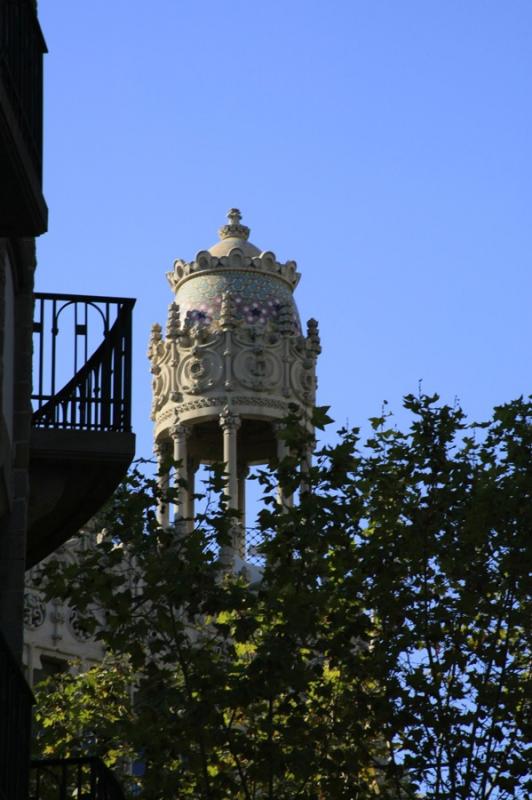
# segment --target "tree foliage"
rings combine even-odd
[[[43,752],[66,755],[86,749],[88,729],[94,750],[116,765],[118,752],[142,760],[141,797],[243,798],[364,800],[372,797],[499,800],[528,797],[532,784],[527,779],[527,684],[530,668],[530,615],[527,561],[532,519],[532,459],[531,404],[521,399],[496,408],[489,423],[467,423],[461,408],[439,405],[437,396],[405,397],[411,422],[405,433],[392,426],[386,415],[371,420],[372,436],[362,444],[358,429],[340,431],[337,443],[320,448],[309,471],[301,472],[301,455],[309,441],[293,414],[283,434],[292,452],[277,469],[286,492],[304,487],[294,508],[280,508],[276,501],[276,473],[263,469],[264,506],[259,516],[264,564],[261,582],[250,585],[244,576],[227,572],[217,557],[218,548],[229,541],[235,512],[224,512],[222,472],[214,471],[207,490],[221,499],[197,517],[193,533],[159,529],[155,511],[161,499],[156,481],[134,471],[111,505],[104,533],[78,566],[57,563],[47,568],[47,594],[67,599],[114,654],[126,654],[135,686],[134,700],[103,722],[96,707],[83,718],[88,689],[85,676],[62,677],[56,693],[49,685],[38,696],[41,725],[37,745]],[[69,704],[80,707],[75,719],[58,712],[69,685]],[[318,425],[327,421],[322,411],[315,416]],[[108,681],[114,667],[102,665]],[[115,672],[118,690],[123,676]]]

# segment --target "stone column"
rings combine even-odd
[[[187,485],[187,495],[185,507],[186,509],[185,515],[189,521],[188,527],[192,531],[194,526],[195,506],[194,496],[195,488],[195,475],[197,467],[195,460],[189,457],[187,463],[187,471],[186,475]]]
[[[279,462],[283,461],[283,459],[289,455],[289,449],[284,439],[279,438],[278,433],[284,426],[280,423],[274,423],[273,426],[276,437],[277,447],[277,457]],[[277,496],[277,501],[279,505],[285,508],[289,508],[293,507],[293,495],[287,495],[281,486],[278,483]]]
[[[170,433],[173,443],[173,456],[178,465],[175,472],[176,495],[175,512],[175,519],[176,523],[186,515],[186,508],[187,492],[180,482],[187,480],[187,437],[189,433],[189,427],[183,424],[177,423],[170,429]]]
[[[239,505],[238,494],[238,476],[237,453],[237,431],[241,423],[240,417],[230,411],[229,407],[225,406],[219,417],[220,424],[223,432],[223,458],[227,475],[226,493],[228,496],[228,508],[238,509]]]
[[[246,480],[249,470],[247,464],[241,462],[238,466],[237,476],[238,478],[238,509],[240,513],[240,535],[239,540],[237,543],[237,551],[241,558],[244,558],[245,554],[245,542],[246,530],[245,526],[246,522]]]
[[[306,449],[301,461],[301,473],[302,477],[300,487],[301,493],[308,493],[311,487],[308,480],[308,475],[312,466],[312,459],[315,446],[315,439]]]
[[[238,509],[241,516],[242,525],[245,527],[246,499],[246,480],[249,470],[247,464],[240,462],[237,469],[238,504]]]
[[[237,432],[241,422],[240,417],[232,412],[226,405],[218,417],[223,433],[223,458],[227,475],[226,490],[228,497],[227,508],[239,510],[238,484],[237,439]],[[234,558],[242,551],[242,526],[235,520],[232,531],[231,546],[222,548],[220,556],[223,564],[230,568],[234,562]]]
[[[156,442],[154,448],[158,466],[158,486],[162,495],[167,495],[169,487],[169,473],[168,462],[171,452],[171,444],[168,440],[163,442]],[[170,514],[169,503],[160,500],[158,504],[157,513],[157,519],[159,524],[164,528],[169,526],[170,518]]]

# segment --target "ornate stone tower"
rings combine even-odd
[[[264,463],[283,455],[283,443],[276,436],[277,425],[286,415],[290,402],[310,412],[315,402],[316,362],[320,349],[317,321],[311,319],[307,325],[307,336],[303,336],[293,294],[300,277],[294,261],[279,263],[273,252],[261,250],[248,241],[249,228],[241,224],[241,214],[236,208],[228,212],[229,222],[219,230],[220,240],[208,250],[200,250],[192,263],[177,259],[167,277],[175,297],[169,308],[165,338],[160,325],[153,325],[148,353],[153,375],[153,408],[155,449],[162,466],[169,451],[181,465],[178,477],[187,480],[188,490],[179,489],[175,518],[194,518],[192,497],[195,471],[201,463],[225,462],[230,507],[240,510],[243,521],[245,509],[245,478],[249,465]],[[239,533],[234,544],[235,554],[245,558],[244,533]],[[169,511],[161,511],[161,524],[169,524]],[[164,484],[170,476],[161,475]]]

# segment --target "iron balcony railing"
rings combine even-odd
[[[118,782],[112,773],[99,758],[91,757],[81,757],[79,758],[32,760],[30,766],[30,779],[29,800],[66,800],[72,798],[77,798],[85,800],[124,800],[124,794]]]
[[[27,800],[29,765],[30,756],[31,710],[34,699],[21,671],[1,633],[0,634],[0,800]]]
[[[35,428],[129,432],[131,428],[131,390],[132,310],[135,303],[134,299],[35,293],[34,336],[34,391],[32,398],[34,409],[32,423]]]
[[[42,134],[43,88],[43,54],[48,51],[38,22],[35,0],[0,0],[0,78],[24,140],[38,177],[42,180]]]

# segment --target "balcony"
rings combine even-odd
[[[80,758],[33,760],[30,767],[30,783],[29,800],[62,800],[66,798],[84,798],[84,800],[124,800],[124,795],[119,784],[109,769],[97,758]]]
[[[123,478],[134,455],[135,438],[131,430],[131,324],[134,299],[39,293],[35,294],[34,333],[34,381],[32,429],[30,455],[30,511],[26,564],[28,568],[41,560],[79,530],[81,526],[103,506]]]
[[[0,176],[0,236],[37,236],[47,229],[47,209],[42,190],[42,128],[43,106],[43,55],[47,51],[36,13],[36,3],[32,0],[0,0]]]
[[[0,632],[0,800],[27,800],[29,755],[30,751],[31,710],[34,699],[21,671]]]

